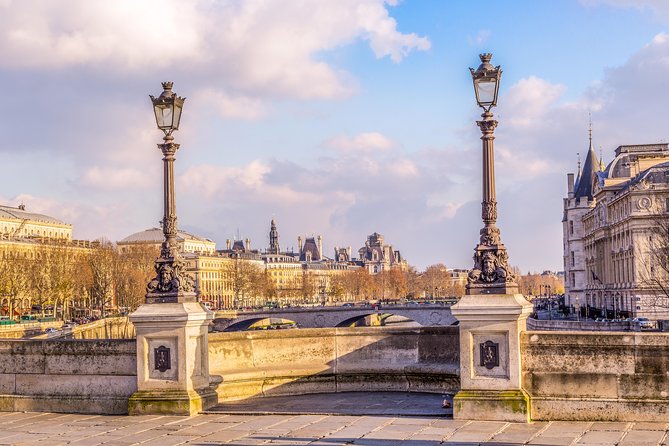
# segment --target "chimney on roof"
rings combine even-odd
[[[226,249],[229,250],[231,249],[231,241],[232,240],[228,239],[226,241]]]
[[[319,234],[317,238],[318,244],[318,249],[319,253],[318,253],[320,258],[322,259],[323,255],[322,238],[321,234],[320,236]]]
[[[572,173],[568,173],[567,176],[568,196],[568,198],[573,198],[574,196],[574,174]]]
[[[301,236],[298,236],[298,253],[300,253],[301,255],[302,249],[302,240]]]
[[[247,237],[245,241],[246,245],[246,250],[249,251],[250,251],[250,239],[248,238]]]

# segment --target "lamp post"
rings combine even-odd
[[[147,286],[146,303],[165,303],[192,302],[196,301],[193,280],[185,271],[186,265],[179,252],[177,240],[177,227],[176,204],[174,181],[174,168],[175,154],[180,145],[173,142],[172,132],[178,130],[185,98],[177,96],[172,90],[173,82],[162,82],[163,91],[158,97],[150,96],[153,106],[157,127],[164,132],[163,144],[157,144],[163,155],[164,185],[164,214],[162,222],[162,226],[164,237],[159,256],[155,262],[156,277],[149,282]]]
[[[498,123],[493,117],[491,110],[496,105],[502,70],[499,66],[495,67],[490,63],[492,53],[480,54],[481,65],[475,70],[470,68],[477,101],[478,105],[483,109],[482,120],[476,121],[482,133],[482,178],[483,182],[482,193],[482,218],[484,226],[480,231],[480,241],[475,249],[473,269],[469,272],[466,294],[518,294],[518,286],[515,281],[515,277],[508,265],[508,254],[505,247],[501,242],[500,231],[496,226],[497,214],[497,206],[495,190],[494,159],[494,131]]]

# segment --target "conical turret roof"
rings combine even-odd
[[[576,185],[574,197],[577,199],[583,197],[587,197],[589,201],[593,199],[592,188],[593,175],[599,170],[599,163],[596,156],[592,142],[590,137],[590,144],[587,156],[578,180],[578,184]]]

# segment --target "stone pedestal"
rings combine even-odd
[[[461,389],[454,398],[454,419],[494,420],[518,422],[528,422],[530,414],[530,403],[528,395],[521,389],[521,362],[519,334],[525,330],[527,318],[532,311],[532,305],[519,294],[473,294],[465,296],[451,308],[453,315],[460,321],[460,351]]]
[[[129,316],[135,327],[137,336],[137,373],[138,391],[129,398],[129,415],[152,414],[193,415],[216,404],[218,396],[210,386],[208,362],[208,328],[213,318],[213,313],[196,302],[144,304]]]

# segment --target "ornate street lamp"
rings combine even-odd
[[[466,294],[518,294],[518,286],[515,281],[515,277],[508,264],[508,256],[505,246],[501,243],[500,230],[496,227],[497,213],[497,205],[495,191],[494,158],[494,131],[498,123],[493,117],[491,110],[496,105],[502,70],[499,65],[495,67],[490,63],[492,53],[480,54],[481,65],[475,70],[470,68],[478,105],[483,109],[482,120],[477,122],[482,134],[483,169],[482,216],[484,226],[480,231],[480,241],[475,249],[474,260],[474,267],[469,273]]]
[[[164,214],[162,222],[162,226],[165,239],[161,246],[160,255],[155,262],[156,277],[149,282],[147,286],[146,303],[158,303],[191,302],[197,300],[194,291],[193,279],[185,272],[186,265],[179,252],[177,240],[177,222],[174,183],[174,156],[180,145],[173,142],[173,131],[178,130],[185,98],[178,97],[172,90],[173,82],[162,82],[163,91],[158,97],[150,96],[153,105],[156,121],[158,128],[164,132],[163,144],[157,144],[163,155],[164,177]]]

